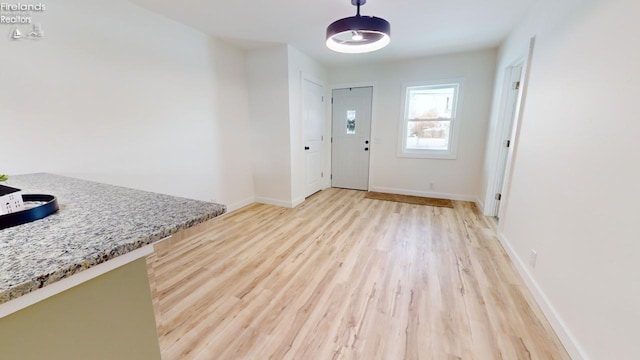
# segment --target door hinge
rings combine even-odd
[[[331,137],[330,141],[331,139],[331,143],[333,143],[333,137]]]
[[[321,178],[325,177],[324,176],[322,171],[321,174]]]
[[[331,99],[331,104],[335,103],[334,102],[334,100],[332,97]]]
[[[321,102],[324,102],[324,96],[321,97]]]
[[[332,180],[333,175],[331,173],[330,178]]]
[[[511,143],[510,140],[505,140],[504,143],[504,147],[509,148]]]
[[[324,136],[321,136],[321,141],[324,141]]]
[[[520,85],[521,85],[520,81],[516,81],[518,82],[513,83],[512,89],[514,90],[518,90],[520,89]]]
[[[497,193],[495,196],[495,200],[496,200],[500,201],[502,196],[501,193]]]

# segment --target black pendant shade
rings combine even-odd
[[[390,40],[390,26],[389,22],[381,18],[370,16],[360,16],[360,6],[365,4],[367,0],[351,0],[353,5],[357,6],[357,12],[356,16],[349,17],[338,20],[334,22],[327,28],[326,37],[326,44],[329,49],[339,52],[346,53],[364,53],[378,50],[389,44]]]

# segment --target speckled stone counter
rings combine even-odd
[[[86,269],[159,240],[224,213],[226,209],[224,205],[175,197],[87,181],[56,175],[40,173],[26,175],[12,176],[5,185],[21,188],[25,194],[50,194],[57,197],[60,210],[47,218],[10,228],[0,230],[0,304],[4,303]]]

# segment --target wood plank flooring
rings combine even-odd
[[[455,202],[452,209],[364,199],[364,192],[328,188],[313,196],[293,210],[257,204],[209,221],[201,232],[157,245],[157,250],[147,261],[162,355],[164,359],[527,359],[570,359],[528,292],[499,243],[489,222],[471,203]]]

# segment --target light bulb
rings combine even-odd
[[[363,40],[363,38],[362,34],[355,31],[353,31],[352,34],[352,40],[355,41],[359,41]]]

